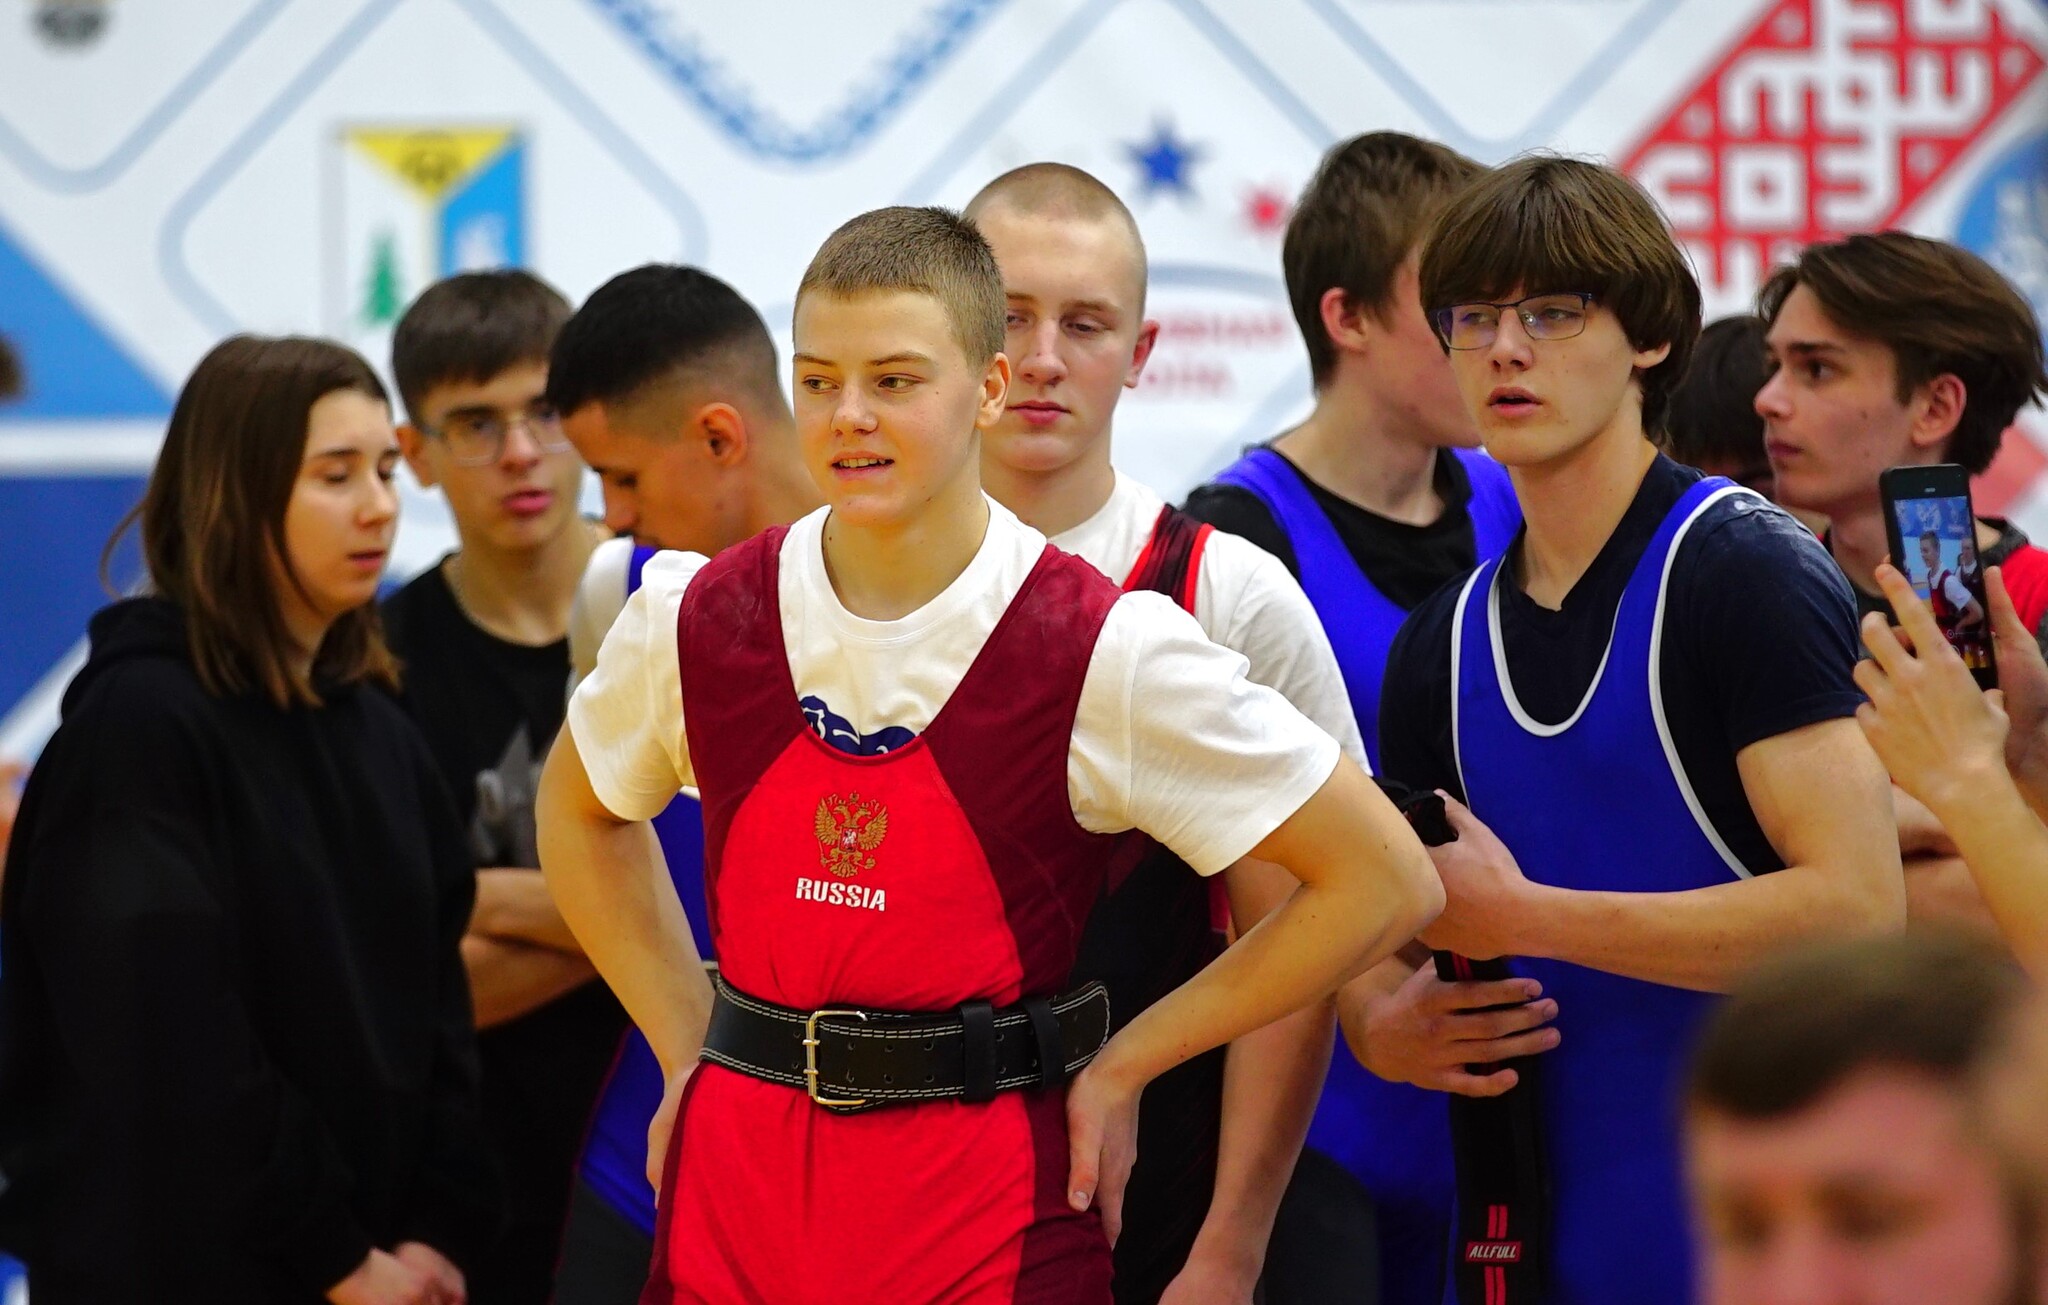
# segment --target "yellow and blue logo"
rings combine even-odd
[[[344,128],[340,135],[332,314],[338,331],[353,339],[388,331],[406,305],[431,282],[458,272],[524,264],[525,251],[524,134],[512,126],[365,126]]]

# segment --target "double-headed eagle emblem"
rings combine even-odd
[[[821,847],[821,866],[837,877],[850,878],[877,864],[871,853],[880,846],[888,830],[888,813],[880,803],[855,794],[830,795],[822,799],[815,813],[814,830]]]

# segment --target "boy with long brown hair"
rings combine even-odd
[[[1425,940],[1468,958],[1504,958],[1556,999],[1560,1045],[1544,1056],[1537,1123],[1550,1161],[1551,1229],[1462,1223],[1454,1260],[1509,1279],[1540,1250],[1556,1299],[1580,1302],[1686,1301],[1694,1289],[1671,1110],[1687,1048],[1718,992],[1758,958],[1813,934],[1899,927],[1904,897],[1883,772],[1854,724],[1854,612],[1841,577],[1803,527],[1752,492],[1671,463],[1650,442],[1700,329],[1698,284],[1654,205],[1637,185],[1611,168],[1541,155],[1504,165],[1452,200],[1422,251],[1420,290],[1486,449],[1508,469],[1527,524],[1513,549],[1415,611],[1391,650],[1381,716],[1385,766],[1397,779],[1449,792],[1459,841],[1437,852],[1452,904]]]

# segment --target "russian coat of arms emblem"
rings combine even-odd
[[[872,854],[883,841],[888,829],[888,812],[880,803],[856,794],[830,795],[821,800],[814,816],[814,830],[821,848],[820,857],[822,867],[839,878],[850,878],[877,864]]]

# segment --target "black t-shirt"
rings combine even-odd
[[[1355,563],[1378,591],[1403,609],[1412,609],[1449,579],[1472,569],[1478,562],[1474,532],[1468,509],[1472,486],[1459,459],[1445,453],[1437,456],[1433,487],[1446,506],[1435,522],[1422,527],[1386,518],[1350,502],[1302,475],[1311,495],[1335,529]],[[1250,491],[1234,485],[1210,483],[1191,491],[1183,511],[1217,528],[1244,537],[1279,558],[1298,580],[1301,571],[1291,542],[1263,501]]]
[[[1861,698],[1851,678],[1857,647],[1855,604],[1847,581],[1804,527],[1780,509],[1745,494],[1721,500],[1697,522],[1680,545],[1667,596],[1662,676],[1664,707],[1681,764],[1713,826],[1744,864],[1757,874],[1784,867],[1750,810],[1735,759],[1748,745],[1820,721],[1852,715]],[[1703,474],[1659,456],[1606,544],[1556,612],[1537,605],[1516,583],[1501,586],[1501,629],[1514,688],[1524,707],[1541,723],[1560,724],[1578,708],[1606,653],[1622,591],[1666,514]],[[1452,741],[1450,668],[1452,624],[1460,586],[1451,585],[1431,596],[1406,620],[1390,651],[1381,702],[1382,770],[1393,779],[1462,796]],[[1522,545],[1519,536],[1503,564],[1518,572]]]
[[[404,705],[421,729],[456,798],[478,867],[536,867],[533,801],[540,764],[564,718],[569,667],[567,639],[539,647],[508,643],[479,628],[461,611],[444,577],[443,563],[416,577],[383,605],[387,637],[401,664]],[[514,1222],[509,1241],[558,1230],[588,1117],[627,1023],[622,1009],[602,982],[595,980],[519,1018],[480,1033],[486,1121],[512,1183]],[[532,1300],[546,1300],[547,1283],[535,1282]]]

